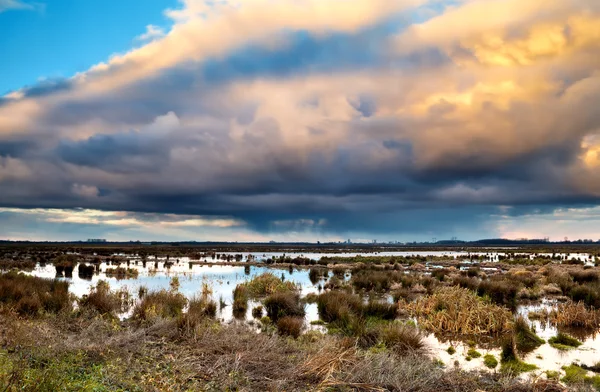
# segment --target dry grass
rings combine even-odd
[[[249,297],[256,298],[267,296],[279,292],[296,292],[300,289],[295,283],[288,281],[283,281],[278,277],[271,273],[265,273],[255,277],[251,280],[240,285],[242,285],[246,287]]]
[[[598,328],[600,325],[600,310],[590,309],[585,306],[582,302],[568,302],[563,304],[558,305],[557,309],[550,311],[549,318],[552,323],[560,327],[580,327],[592,329]]]
[[[300,303],[300,298],[298,294],[291,292],[279,292],[271,295],[265,299],[264,304],[267,314],[272,321],[276,322],[281,318],[288,316],[299,317],[304,317],[305,311],[303,304]]]
[[[121,267],[117,267],[115,268],[107,268],[104,274],[108,277],[113,277],[117,279],[135,279],[138,277],[139,273],[137,269]]]
[[[122,289],[112,292],[108,283],[104,281],[99,281],[96,286],[91,289],[89,294],[84,296],[79,300],[79,304],[82,309],[89,309],[97,312],[101,314],[106,314],[115,315],[119,313],[127,311],[133,302],[129,293],[126,289]]]
[[[54,313],[71,308],[71,302],[68,290],[68,282],[46,279],[24,275],[25,274],[14,272],[10,272],[5,274],[0,275],[0,302],[9,305],[22,315],[26,315],[33,316],[42,311]]]
[[[135,307],[133,313],[133,319],[139,322],[154,322],[158,319],[163,318],[174,318],[181,315],[188,300],[182,294],[175,291],[160,290],[147,293]]]
[[[411,303],[400,303],[401,308],[418,319],[419,323],[423,328],[435,332],[463,334],[501,334],[512,330],[512,314],[508,309],[486,302],[467,289],[456,287],[445,287],[437,290],[434,294],[418,299]]]
[[[277,330],[279,334],[286,336],[290,336],[294,338],[298,338],[301,334],[304,323],[304,318],[302,317],[285,316],[280,318],[277,322]]]

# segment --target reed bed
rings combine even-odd
[[[600,327],[600,311],[586,307],[583,302],[568,302],[563,304],[559,304],[557,308],[549,312],[549,316],[550,322],[560,327],[577,327],[593,329]]]
[[[411,303],[400,302],[400,307],[418,320],[421,327],[434,332],[461,334],[503,334],[511,331],[513,326],[512,315],[508,309],[488,302],[478,297],[470,290],[458,287],[444,287],[439,289],[431,295],[418,299]]]

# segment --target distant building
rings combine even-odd
[[[108,241],[105,239],[88,239],[87,242],[90,243],[105,243]]]

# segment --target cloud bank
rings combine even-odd
[[[511,219],[563,210],[592,208],[599,203],[600,189],[600,5],[596,0],[464,0],[443,2],[431,0],[281,0],[213,1],[184,0],[180,8],[165,11],[174,24],[166,33],[151,25],[142,36],[149,42],[67,79],[43,83],[0,97],[0,205],[13,212],[76,208],[127,214],[159,214],[165,222],[179,215],[203,228],[215,219],[236,222],[256,238],[283,233],[313,233],[311,237],[348,235],[477,236],[510,235],[501,211],[510,210]],[[529,233],[561,236],[542,226]],[[209,237],[213,232],[187,233]]]

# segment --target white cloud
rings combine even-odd
[[[145,42],[150,41],[164,37],[166,33],[165,32],[163,28],[155,25],[150,24],[146,26],[146,32],[136,37],[135,39],[139,41],[143,41]]]
[[[36,2],[27,2],[19,0],[0,0],[0,13],[10,10],[32,10],[43,11],[45,7],[45,4]]]

